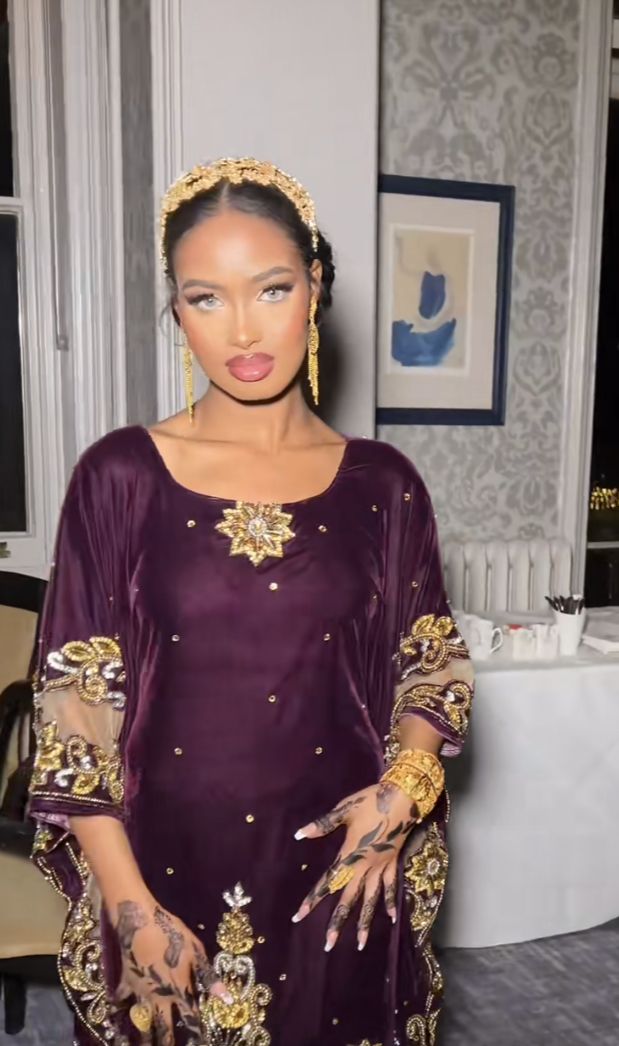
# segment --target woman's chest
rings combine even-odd
[[[366,614],[380,599],[383,581],[384,539],[381,516],[371,504],[358,506],[352,499],[318,499],[295,506],[268,506],[223,502],[211,498],[163,498],[149,518],[134,579],[135,611],[162,627],[181,628],[192,624],[206,629],[210,621],[239,631],[263,624],[284,637],[292,619],[343,621]]]

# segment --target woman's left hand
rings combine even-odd
[[[381,892],[389,915],[394,923],[397,917],[396,902],[397,859],[411,829],[420,819],[416,805],[396,785],[380,782],[340,801],[333,810],[302,828],[296,834],[296,839],[324,837],[340,826],[346,826],[346,837],[335,861],[310,892],[293,918],[293,922],[300,922],[327,896],[343,888],[342,895],[332,914],[327,933],[325,950],[330,951],[334,947],[342,927],[358,900],[362,897],[357,933],[359,951],[365,947],[370,927]]]

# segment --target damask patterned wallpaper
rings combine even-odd
[[[506,427],[459,427],[385,426],[378,435],[396,445],[414,461],[429,485],[444,538],[473,539],[551,536],[557,533],[559,467],[563,383],[566,352],[574,162],[574,118],[578,86],[577,53],[581,13],[578,0],[383,0],[381,130],[381,171],[385,173],[505,183],[516,185],[516,217],[509,355],[508,401]]]

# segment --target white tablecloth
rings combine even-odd
[[[619,655],[600,655],[582,648],[578,658],[549,663],[524,664],[503,659],[501,652],[477,668],[477,687],[469,746],[447,773],[453,803],[449,834],[451,861],[448,888],[436,935],[441,944],[459,947],[480,947],[526,940],[588,928],[619,916]]]

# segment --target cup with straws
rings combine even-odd
[[[547,596],[546,600],[552,609],[559,635],[559,652],[561,656],[574,656],[577,652],[580,644],[584,626],[585,616],[585,610],[584,597],[580,594],[571,594],[567,596]]]

